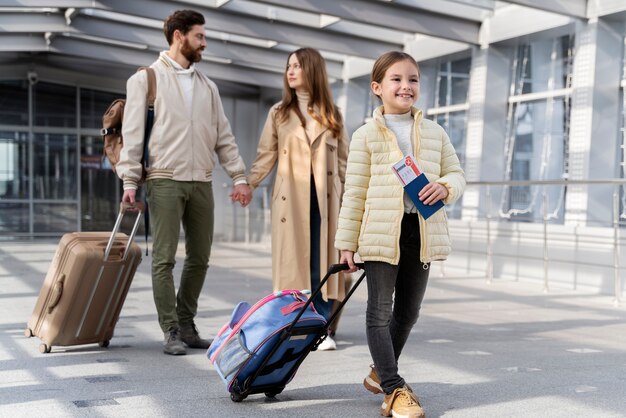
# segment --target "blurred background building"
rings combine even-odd
[[[0,0],[0,240],[59,236],[68,231],[110,230],[121,196],[121,185],[102,156],[101,117],[112,100],[124,95],[126,79],[140,66],[151,64],[167,45],[162,32],[162,19],[176,9],[193,8],[205,15],[208,46],[198,67],[216,82],[246,164],[254,159],[258,137],[269,107],[280,99],[283,73],[288,53],[304,45],[319,49],[326,59],[335,99],[342,110],[350,134],[367,119],[378,102],[369,92],[369,74],[375,58],[388,50],[403,50],[413,55],[421,66],[421,96],[417,104],[427,116],[441,124],[450,135],[470,182],[463,199],[447,209],[456,252],[444,267],[465,274],[540,281],[545,286],[586,287],[621,297],[625,270],[619,256],[624,253],[625,198],[624,191],[626,0],[312,0],[131,0]],[[268,241],[271,178],[258,190],[248,210],[229,203],[230,181],[220,168],[213,176],[216,201],[216,239],[247,242]]]

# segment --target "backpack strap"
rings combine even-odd
[[[142,164],[145,168],[149,167],[148,143],[153,125],[154,121],[154,105],[156,97],[156,77],[154,69],[150,67],[140,67],[137,71],[145,70],[148,78],[147,105],[146,122],[144,134],[144,140]],[[147,197],[147,193],[144,193],[144,227],[146,247],[146,257],[148,254],[148,238],[150,221],[149,220],[149,210]]]
[[[156,77],[154,69],[150,67],[140,67],[139,70],[146,70],[148,78],[148,90],[147,94],[148,108],[154,108],[154,104],[156,97]]]
[[[147,102],[146,125],[145,124],[143,153],[142,163],[145,168],[149,167],[149,163],[148,144],[154,121],[154,105],[156,97],[156,77],[154,69],[150,67],[140,67],[137,71],[146,70],[148,81],[148,89],[146,94]]]

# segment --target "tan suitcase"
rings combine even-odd
[[[65,346],[94,343],[98,343],[102,347],[107,347],[113,335],[115,326],[134,275],[141,260],[141,249],[133,241],[138,228],[143,206],[138,204],[139,213],[129,236],[118,232],[123,218],[130,206],[123,203],[112,232],[85,232],[65,234],[61,240],[45,279],[32,315],[24,332],[27,337],[37,336],[43,341],[39,348],[42,353],[50,353],[52,346]]]

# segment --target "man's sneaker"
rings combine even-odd
[[[198,330],[193,322],[188,325],[181,325],[180,330],[180,336],[182,340],[188,347],[193,348],[208,349],[212,342],[212,340],[202,339],[199,335]]]
[[[324,341],[323,342],[319,344],[317,350],[322,351],[327,351],[336,350],[336,343],[333,338],[329,335],[324,339]]]
[[[174,355],[185,355],[186,351],[181,339],[180,330],[177,328],[171,328],[170,330],[164,333],[164,337],[163,350],[165,354]]]
[[[383,393],[380,379],[377,373],[374,365],[373,364],[369,366],[371,367],[370,371],[368,375],[363,382],[364,387],[369,391],[375,394],[379,394]]]
[[[416,418],[425,418],[425,414],[421,406],[417,397],[410,389],[404,386],[394,390],[391,394],[385,395],[381,408],[380,413],[382,416],[389,417]]]

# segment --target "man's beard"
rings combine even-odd
[[[190,45],[187,39],[184,39],[183,46],[182,44],[181,51],[182,55],[190,62],[193,63],[200,62],[202,57],[202,52],[203,48],[193,49]]]

